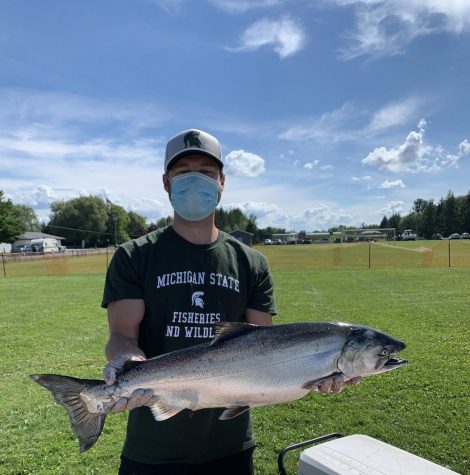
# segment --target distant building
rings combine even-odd
[[[12,250],[16,250],[22,246],[31,244],[31,240],[38,239],[51,238],[57,240],[58,246],[62,245],[61,241],[66,239],[66,238],[48,234],[40,232],[26,232],[19,236],[17,241],[14,242],[12,246]]]
[[[299,238],[297,233],[293,232],[291,233],[276,233],[272,235],[272,239],[274,244],[283,243],[281,244],[293,243],[297,243]]]
[[[10,253],[12,248],[12,245],[8,243],[4,243],[0,242],[0,253]]]
[[[360,233],[359,232],[358,237],[357,237],[359,241],[365,241],[386,240],[387,236],[388,235],[377,230],[366,230]]]
[[[328,232],[307,232],[306,235],[306,239],[310,240],[312,243],[317,244],[326,244],[330,243],[330,233]]]
[[[230,233],[230,235],[231,235],[243,243],[249,246],[252,246],[252,242],[253,234],[246,231],[240,230],[235,230]]]

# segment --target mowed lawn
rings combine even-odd
[[[278,312],[276,323],[300,321],[343,321],[363,324],[378,328],[406,342],[408,347],[402,354],[410,363],[397,371],[369,378],[337,395],[311,394],[296,402],[252,410],[257,443],[256,474],[276,475],[276,454],[286,445],[332,432],[367,434],[434,461],[462,474],[470,474],[470,316],[470,267],[415,268],[315,267],[311,261],[311,246],[280,246],[259,250],[268,253],[275,280]],[[77,274],[55,276],[9,277],[0,279],[0,367],[2,386],[0,458],[0,474],[115,474],[125,431],[126,414],[112,414],[107,419],[103,434],[94,448],[81,456],[64,410],[55,404],[48,393],[28,378],[31,373],[50,372],[88,378],[99,378],[104,361],[103,349],[107,336],[106,314],[100,307],[104,273]],[[291,474],[295,473],[296,453],[288,459]]]

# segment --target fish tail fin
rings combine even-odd
[[[79,442],[80,452],[82,453],[88,450],[95,444],[101,433],[105,422],[106,414],[89,412],[86,403],[82,398],[80,393],[84,390],[99,385],[103,384],[103,381],[93,380],[87,380],[58,375],[48,374],[34,374],[29,376],[36,382],[51,392],[56,402],[62,406],[67,410],[72,428]]]

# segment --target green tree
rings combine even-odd
[[[147,233],[147,228],[148,228],[145,217],[140,215],[136,212],[130,211],[128,213],[129,223],[127,227],[127,232],[130,237],[133,238],[139,237]]]
[[[26,231],[31,231],[40,232],[42,229],[42,227],[37,216],[35,212],[31,207],[19,204],[13,206],[16,214],[25,227]]]
[[[397,234],[401,232],[402,231],[400,227],[401,217],[399,213],[395,213],[391,215],[388,220],[388,227],[391,228],[395,228]]]
[[[106,237],[107,225],[109,217],[108,212],[108,207],[102,198],[98,196],[84,196],[65,201],[56,201],[51,204],[51,218],[46,228],[46,232],[56,234],[60,232],[60,235],[65,237],[68,246],[81,246],[83,240],[88,247],[106,243]]]
[[[147,232],[151,232],[161,228],[166,227],[172,224],[173,222],[173,218],[172,216],[168,216],[166,217],[161,218],[155,223],[151,223],[148,227]]]
[[[390,227],[386,216],[385,214],[379,226],[379,228],[386,228]]]
[[[221,208],[217,208],[215,216],[215,223],[217,227],[223,231],[228,232],[234,231],[235,229],[245,230],[249,222],[249,219],[240,209],[236,208],[227,211]]]
[[[432,235],[436,233],[436,213],[437,215],[436,206],[433,201],[434,200],[429,200],[424,208],[420,221],[420,226],[418,231],[419,235],[420,235],[426,239],[431,239]]]
[[[411,213],[409,214],[404,216],[400,218],[399,226],[400,232],[402,232],[406,229],[410,229],[415,232],[416,232],[417,228],[417,217],[416,213]]]
[[[0,242],[12,243],[17,240],[18,236],[26,231],[26,227],[19,217],[14,204],[9,199],[5,199],[3,191],[0,190]]]
[[[455,196],[452,191],[449,191],[444,200],[443,216],[444,234],[447,236],[455,232],[456,232],[457,217],[456,214],[457,209]]]
[[[463,227],[463,231],[469,233],[470,233],[470,190],[464,198],[464,204],[465,202],[464,208]]]
[[[249,217],[248,222],[246,226],[245,231],[249,232],[249,233],[253,234],[253,243],[259,243],[260,241],[258,233],[258,229],[256,223],[256,219],[257,219],[255,215],[251,214]]]

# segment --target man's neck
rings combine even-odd
[[[194,244],[209,244],[215,241],[218,236],[218,230],[215,226],[214,221],[214,214],[211,215],[203,220],[195,222],[185,220],[176,214],[175,214],[172,226],[176,233],[178,234],[186,240]]]

